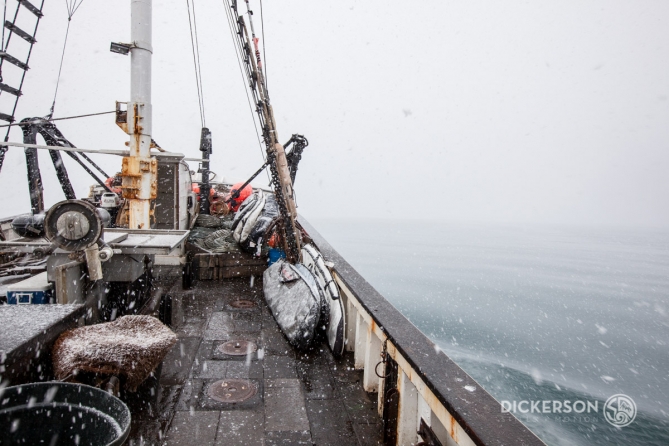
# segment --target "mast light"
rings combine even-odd
[[[110,47],[110,51],[114,53],[122,54],[123,55],[127,55],[129,54],[132,47],[132,45],[130,44],[124,43],[112,42]]]

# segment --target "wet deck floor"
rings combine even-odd
[[[193,290],[183,291],[177,285],[172,290],[174,318],[184,321],[176,328],[178,342],[163,362],[160,376],[146,385],[128,401],[133,413],[133,427],[128,444],[211,445],[376,445],[381,443],[382,425],[376,409],[376,394],[367,394],[362,387],[362,370],[354,370],[352,353],[336,360],[324,341],[311,352],[300,352],[291,347],[279,329],[264,301],[260,280],[251,288],[248,279],[198,282]],[[250,381],[257,389],[257,393],[243,402],[233,403],[216,401],[207,394],[211,386],[219,380],[240,379]],[[220,345],[231,340],[253,341],[259,349],[247,357],[226,355],[219,350]],[[254,301],[252,308],[236,308],[231,304],[240,299]]]

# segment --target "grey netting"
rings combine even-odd
[[[239,251],[239,246],[232,236],[232,231],[228,229],[220,229],[215,231],[199,242],[199,245],[212,252],[228,252]]]
[[[196,220],[195,225],[196,227],[215,228],[220,228],[222,225],[222,221],[218,216],[203,214],[199,214]]]
[[[200,241],[204,239],[216,230],[213,228],[194,227],[189,234],[188,241],[192,243],[200,243]]]

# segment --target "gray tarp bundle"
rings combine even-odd
[[[240,241],[240,245],[243,250],[250,252],[259,251],[262,245],[265,234],[267,230],[274,220],[279,214],[278,207],[274,195],[266,194],[264,206],[261,213],[255,221],[246,239]]]
[[[325,303],[329,310],[329,319],[325,319],[327,323],[327,333],[328,343],[334,355],[338,357],[343,353],[345,345],[345,307],[341,298],[339,290],[322,255],[314,245],[310,244],[305,244],[302,249],[302,260],[304,265],[314,276],[323,294]]]
[[[304,349],[308,347],[315,337],[317,328],[321,319],[327,323],[328,318],[327,309],[329,308],[313,274],[302,264],[293,265],[280,259],[266,270],[263,277],[263,285],[265,298],[279,326],[291,344],[298,348]],[[325,315],[321,314],[326,311]]]
[[[240,246],[242,250],[252,253],[259,253],[262,247],[263,239],[265,233],[275,218],[279,215],[277,203],[273,194],[265,193],[261,190],[257,190],[244,201],[235,215],[231,228],[234,232],[233,236]]]
[[[256,190],[255,192],[244,200],[235,214],[231,228],[234,232],[235,241],[242,242],[247,238],[264,207],[265,203],[265,195],[262,190]]]

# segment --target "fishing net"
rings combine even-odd
[[[217,230],[214,228],[195,227],[189,232],[188,242],[195,243],[199,244],[199,242],[207,237]]]
[[[200,241],[198,244],[211,252],[217,252],[217,253],[238,251],[240,250],[239,246],[232,236],[232,231],[228,229],[219,229]]]
[[[162,361],[177,340],[176,335],[156,318],[142,315],[128,315],[111,322],[71,329],[60,335],[53,348],[53,359],[54,371],[57,379],[64,379],[80,371],[121,376],[125,377],[125,386],[133,392]]]
[[[222,221],[218,216],[203,214],[199,214],[197,218],[195,223],[195,227],[214,228],[220,228],[222,225]]]

